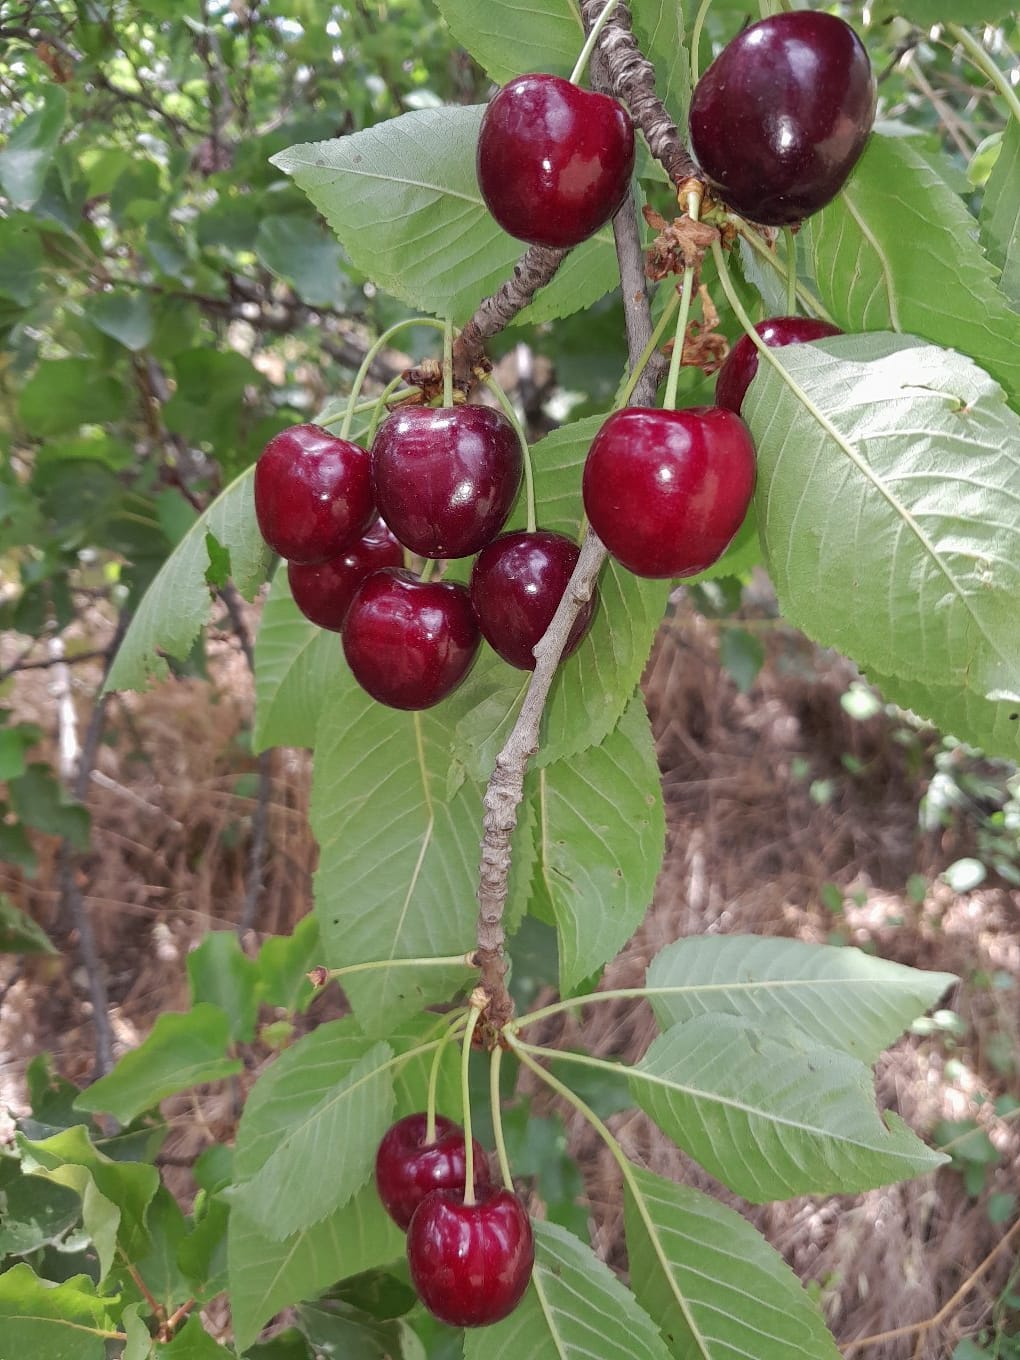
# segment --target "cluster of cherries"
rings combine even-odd
[[[488,1160],[481,1146],[473,1139],[473,1195],[466,1195],[466,1148],[464,1130],[454,1122],[437,1114],[431,1138],[425,1112],[402,1118],[387,1131],[378,1147],[375,1172],[378,1194],[389,1215],[407,1234],[407,1255],[412,1282],[423,1303],[436,1317],[452,1326],[471,1327],[496,1323],[514,1310],[528,1286],[534,1262],[534,1243],[529,1217],[516,1194],[491,1184]]]

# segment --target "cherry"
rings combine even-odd
[[[736,342],[718,373],[715,395],[716,404],[739,414],[742,402],[748,388],[757,371],[759,360],[758,350],[749,337],[745,334]],[[768,319],[757,324],[754,329],[768,347],[782,347],[790,344],[810,341],[844,333],[838,327],[816,319],[794,316]]]
[[[547,74],[525,74],[511,81],[494,96],[483,117],[477,149],[477,176],[483,198],[497,223],[513,237],[547,247],[571,247],[585,240],[615,215],[627,193],[635,157],[634,129],[628,113],[614,98],[582,89],[564,79]]]
[[[318,564],[288,563],[288,579],[294,601],[306,618],[320,627],[339,632],[351,601],[359,585],[371,573],[383,567],[402,565],[403,557],[401,546],[382,520],[378,519],[364,536],[339,556]]]
[[[371,483],[371,462],[368,451],[313,424],[304,424],[287,428],[268,441],[257,462],[254,477],[255,510],[259,528],[267,544],[285,559],[302,564],[321,563],[340,554],[363,534],[375,516]]]
[[[760,223],[780,226],[812,215],[835,197],[862,153],[874,119],[875,89],[869,57],[860,39],[843,20],[826,13],[800,10],[778,14],[750,25],[732,40],[702,76],[694,90],[689,117],[691,146],[713,190],[738,213]]]
[[[561,599],[580,553],[577,544],[562,534],[548,531],[506,533],[495,539],[482,550],[475,563],[470,584],[471,599],[483,636],[500,656],[512,666],[526,670],[535,669],[534,647],[544,634]],[[563,655],[564,659],[575,651],[591,624],[596,602],[595,596],[582,609],[569,635]]]
[[[435,1141],[426,1143],[427,1117],[426,1113],[416,1113],[403,1118],[389,1128],[381,1141],[376,1155],[375,1174],[379,1197],[390,1216],[405,1231],[414,1212],[428,1193],[439,1189],[448,1189],[463,1192],[465,1184],[465,1145],[463,1128],[439,1114],[435,1118]],[[482,1147],[474,1139],[474,1182],[476,1193],[489,1184],[489,1165]]]
[[[463,681],[474,662],[481,640],[466,586],[455,583],[418,580],[410,571],[385,567],[366,578],[358,588],[342,626],[344,654],[358,683],[377,701],[397,709],[416,710],[431,707],[447,696]]]
[[[509,1190],[489,1186],[481,1191],[475,1204],[465,1204],[461,1192],[438,1190],[424,1198],[412,1217],[407,1236],[407,1254],[412,1282],[425,1307],[444,1323],[460,1327],[485,1326],[502,1320],[518,1305],[530,1281],[534,1260],[534,1243],[529,1217],[519,1199]]]
[[[507,418],[497,410],[474,404],[442,408],[408,407],[398,409],[382,425],[372,447],[372,474],[379,512],[402,544],[422,556],[433,558],[467,556],[476,552],[498,533],[510,512],[521,482],[523,463],[519,438]]]
[[[591,524],[611,554],[636,575],[654,578],[684,577],[704,570],[721,556],[744,519],[755,484],[755,455],[749,431],[737,415],[719,407],[695,407],[677,411],[632,407],[612,413],[598,432],[587,455],[582,482],[584,505]]]

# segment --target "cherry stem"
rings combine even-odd
[[[353,414],[361,414],[367,411],[372,411],[376,410],[382,397],[374,397],[356,403]],[[338,414],[327,419],[321,418],[313,420],[315,424],[327,429],[342,422],[346,416]],[[399,400],[420,392],[417,387],[410,386],[395,394]],[[391,395],[392,384],[390,384],[385,391]],[[396,382],[403,381],[399,377]]]
[[[415,317],[403,320],[385,330],[368,350],[356,375],[352,388],[340,433],[341,438],[348,439],[358,397],[366,379],[372,363],[393,336],[416,325],[444,331],[446,323],[430,318]]]
[[[331,970],[325,970],[325,978],[321,985],[325,985],[325,981],[340,978],[354,973],[386,969],[408,967],[443,967],[462,966],[466,968],[474,967],[472,952],[453,956],[379,960],[353,964]]]
[[[500,1074],[503,1052],[502,1045],[497,1043],[490,1054],[490,1101],[495,1147],[501,1175],[505,1188],[513,1193],[514,1187],[506,1146],[501,1114]]]
[[[760,353],[774,367],[785,374],[782,364],[777,360],[772,350],[761,338],[742,304],[731,279],[723,250],[718,240],[712,242],[712,252],[726,297],[745,332]]]
[[[473,994],[462,1041],[461,1083],[463,1108],[463,1122],[465,1145],[465,1179],[464,1204],[469,1206],[475,1204],[474,1187],[474,1155],[470,1095],[470,1059],[473,1035],[483,1007],[488,999],[482,994],[480,1007]]]
[[[375,401],[371,419],[365,437],[365,442],[369,447],[373,441],[384,411],[386,411],[386,403],[402,381],[402,376],[399,376],[391,381]]]
[[[501,407],[517,433],[522,450],[525,484],[527,523],[527,532],[534,533],[537,527],[536,505],[533,468],[530,448],[523,425],[511,400],[493,376],[489,374],[484,379],[485,383],[497,398]]]
[[[788,276],[786,267],[779,261],[775,252],[767,246],[758,233],[742,219],[735,215],[730,215],[726,218],[739,232],[743,240],[785,280]],[[797,281],[796,292],[801,302],[807,306],[814,315],[827,322],[834,324],[832,315],[815,295],[801,283]]]
[[[628,405],[631,397],[645,369],[659,345],[666,330],[669,325],[681,299],[680,291],[674,287],[670,289],[671,295],[645,347],[618,394],[613,409],[620,409]]]
[[[454,1015],[447,1029],[441,1037],[431,1063],[427,1094],[426,1113],[427,1120],[425,1142],[431,1146],[436,1140],[436,1108],[438,1077],[442,1059],[449,1044],[465,1021],[464,1012],[458,1011]]]
[[[431,558],[426,560],[424,565],[419,574],[419,581],[422,583],[428,583],[432,578],[438,565],[438,559]]]
[[[712,0],[702,0],[696,16],[692,32],[690,46],[691,78],[692,88],[696,85],[700,75],[700,42],[702,32]]]
[[[786,306],[788,315],[795,315],[797,310],[797,246],[795,234],[790,227],[784,227],[784,236],[786,243],[787,277],[786,275],[787,295]]]
[[[617,5],[618,0],[608,0],[589,32],[569,79],[570,83],[579,84],[603,29],[606,25]]]
[[[1015,119],[1020,123],[1020,97],[1011,85],[1007,76],[990,57],[978,41],[965,28],[950,22],[945,27],[961,45],[970,61],[990,80],[1006,102],[1009,109]]]
[[[679,312],[677,320],[674,343],[663,406],[665,410],[675,410],[680,372],[693,291],[693,286],[696,267],[692,264],[686,264],[684,269]],[[697,221],[700,213],[701,195],[700,191],[692,191],[688,196],[688,213],[692,221]]]
[[[447,319],[444,324],[443,363],[443,405],[448,408],[453,406],[454,402],[453,371],[453,320]]]

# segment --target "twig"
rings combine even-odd
[[[568,251],[532,245],[515,265],[512,276],[493,294],[483,300],[472,317],[466,324],[454,344],[454,373],[458,385],[468,387],[474,382],[476,366],[482,362],[484,342],[505,328],[521,310],[530,304],[539,289],[549,283]]]
[[[30,670],[45,670],[61,665],[73,665],[109,656],[109,648],[91,650],[68,657],[61,655],[52,656],[44,660],[32,661],[16,660],[7,667],[0,670],[0,684],[15,674]],[[29,647],[23,655],[27,654],[33,648]]]

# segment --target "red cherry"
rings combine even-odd
[[[469,1327],[488,1325],[504,1319],[520,1302],[531,1277],[534,1260],[534,1242],[529,1218],[519,1199],[509,1191],[489,1186],[479,1194],[476,1204],[466,1205],[460,1192],[441,1190],[426,1196],[413,1215],[407,1234],[407,1253],[412,1282],[423,1303],[434,1316],[452,1326]]]
[[[748,26],[728,44],[697,83],[690,106],[689,123],[692,150],[716,194],[739,213],[761,224],[782,225],[810,216],[835,197],[862,153],[874,119],[875,89],[869,57],[860,39],[843,20],[822,12],[800,10],[775,15]]]
[[[315,425],[305,424],[287,428],[270,440],[257,461],[254,477],[255,510],[259,528],[266,543],[286,560],[303,564],[318,563],[337,556],[364,533],[375,516],[371,483],[371,458],[366,450]]]
[[[577,544],[562,534],[548,531],[519,532],[503,534],[485,547],[475,561],[470,584],[471,599],[483,636],[500,656],[511,665],[524,670],[534,670],[533,648],[547,629],[580,555]],[[574,652],[590,626],[597,600],[594,596],[581,611],[569,635],[563,658]]]
[[[634,131],[628,112],[613,98],[579,88],[562,78],[544,73],[519,76],[501,89],[490,102],[483,117],[477,149],[477,176],[482,195],[496,222],[513,237],[539,245],[562,248],[580,244],[606,223],[618,210],[628,190],[635,154]]]
[[[738,414],[746,391],[757,371],[759,360],[758,350],[747,335],[743,335],[734,345],[718,373],[715,395],[716,404]],[[844,333],[837,327],[817,319],[794,316],[768,319],[757,324],[754,329],[768,347],[781,347],[795,343],[806,342]]]
[[[288,579],[294,601],[306,618],[320,627],[339,632],[354,594],[363,580],[374,571],[387,566],[400,567],[404,561],[401,546],[382,520],[378,519],[365,535],[342,555],[319,564],[288,563]]]
[[[380,513],[401,543],[423,557],[452,558],[472,555],[493,538],[505,522],[520,487],[523,463],[519,438],[503,413],[483,406],[465,405],[444,408],[408,407],[398,409],[382,425],[372,447],[372,476]]]
[[[356,680],[376,700],[391,707],[408,710],[426,709],[441,701],[463,681],[475,660],[481,639],[466,587],[457,583],[418,580],[410,571],[387,567],[370,575],[359,587],[348,610],[342,630],[344,652]]]
[[[704,570],[721,556],[744,520],[755,483],[755,455],[750,433],[737,415],[718,407],[696,407],[677,411],[631,407],[612,413],[596,435],[586,459],[582,482],[584,505],[592,526],[612,555],[636,575],[654,578],[684,577]]]
[[[414,1212],[428,1193],[441,1189],[455,1190],[463,1195],[466,1177],[464,1131],[459,1125],[442,1116],[436,1115],[435,1141],[426,1143],[427,1117],[426,1113],[416,1113],[403,1118],[389,1128],[381,1141],[377,1152],[375,1168],[377,1191],[384,1206],[397,1225],[406,1230]],[[484,1150],[474,1139],[474,1182],[476,1193],[490,1183],[489,1167]]]

